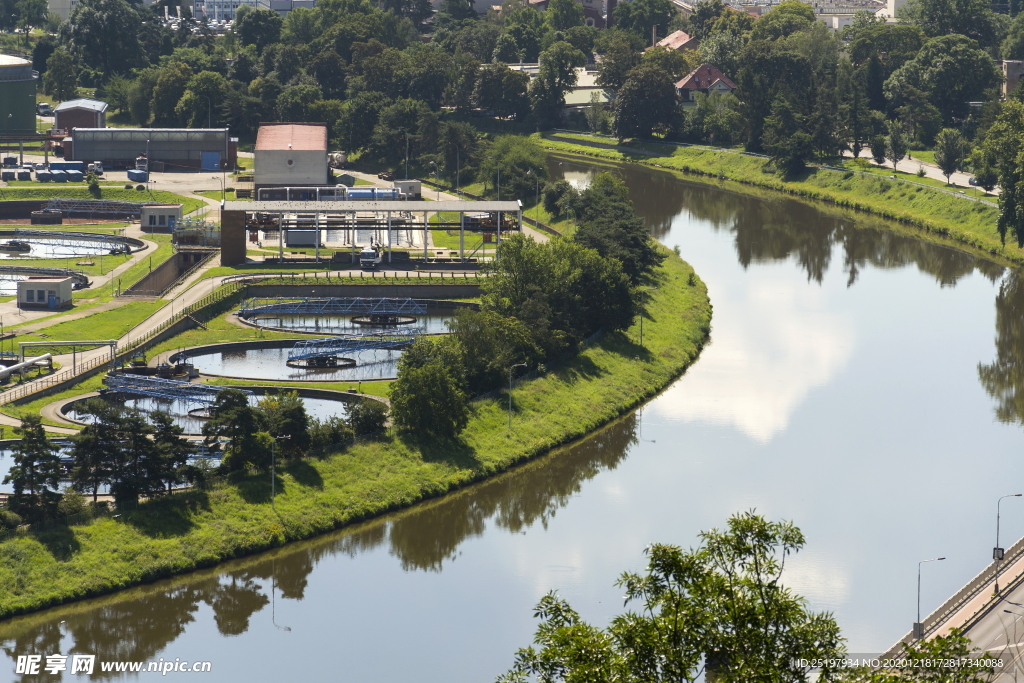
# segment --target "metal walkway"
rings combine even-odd
[[[185,401],[210,405],[214,404],[217,394],[223,389],[236,387],[226,387],[191,383],[187,381],[166,379],[125,373],[109,373],[105,379],[107,391],[115,391],[149,397]],[[238,388],[245,394],[251,396],[253,392]]]
[[[404,348],[412,344],[420,336],[415,334],[373,334],[371,335],[353,335],[298,341],[290,351],[287,360],[290,361],[337,356],[365,350],[394,350]]]
[[[81,242],[94,243],[98,242],[108,244],[142,246],[142,242],[136,239],[114,234],[65,231],[47,231],[17,228],[13,232],[15,236],[30,239],[44,239],[48,241],[68,242],[76,245]]]
[[[45,209],[47,210],[60,211],[64,214],[74,214],[120,216],[137,216],[141,214],[141,207],[147,204],[147,202],[100,200],[60,198],[49,199]]]
[[[251,298],[243,301],[238,315],[246,319],[267,314],[285,315],[290,314],[348,314],[405,315],[426,313],[427,307],[410,298],[379,298],[345,297],[338,298],[304,299],[298,300],[286,298]]]

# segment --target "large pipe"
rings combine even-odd
[[[12,366],[0,369],[0,379],[6,378],[15,372],[19,372],[23,369],[28,368],[40,361],[49,360],[52,358],[52,354],[48,353],[38,357],[28,359]]]

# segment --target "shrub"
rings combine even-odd
[[[388,409],[383,403],[373,400],[360,400],[352,406],[349,412],[348,422],[356,436],[362,436],[372,434],[383,430],[386,425],[388,417]]]
[[[124,189],[129,190],[133,189],[133,185],[129,183],[127,184],[125,184]]]
[[[141,184],[139,184],[134,188],[138,191],[144,191],[145,189],[145,185]]]
[[[14,529],[22,524],[22,519],[20,515],[8,510],[0,510],[0,529]]]
[[[917,172],[917,176],[923,179],[926,175],[925,168],[924,170],[923,166],[919,165],[919,168]]]
[[[69,516],[81,513],[86,508],[86,502],[84,496],[79,492],[73,489],[68,489],[63,494],[57,506],[58,513],[62,516]]]
[[[322,451],[334,445],[351,441],[354,436],[354,431],[347,421],[337,416],[332,416],[322,420],[315,418],[311,419],[309,425],[310,449],[314,451]]]

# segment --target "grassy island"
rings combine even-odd
[[[399,436],[377,437],[316,458],[291,461],[278,469],[276,510],[270,506],[270,481],[266,475],[240,476],[208,487],[144,503],[116,518],[100,517],[86,524],[23,534],[0,544],[0,619],[198,569],[322,533],[430,498],[485,478],[590,433],[664,388],[695,360],[710,331],[711,308],[705,285],[679,257],[666,250],[667,258],[650,276],[657,287],[647,305],[643,348],[638,343],[637,327],[605,335],[575,356],[514,389],[513,429],[506,429],[506,395],[473,401],[469,423],[457,441],[424,448]]]

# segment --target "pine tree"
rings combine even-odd
[[[61,470],[58,448],[51,443],[47,437],[39,415],[28,415],[22,419],[21,427],[16,431],[22,439],[11,448],[14,463],[2,483],[13,485],[14,492],[9,502],[9,507],[24,516],[37,518],[44,515],[56,505],[60,495],[54,490],[58,487]]]

